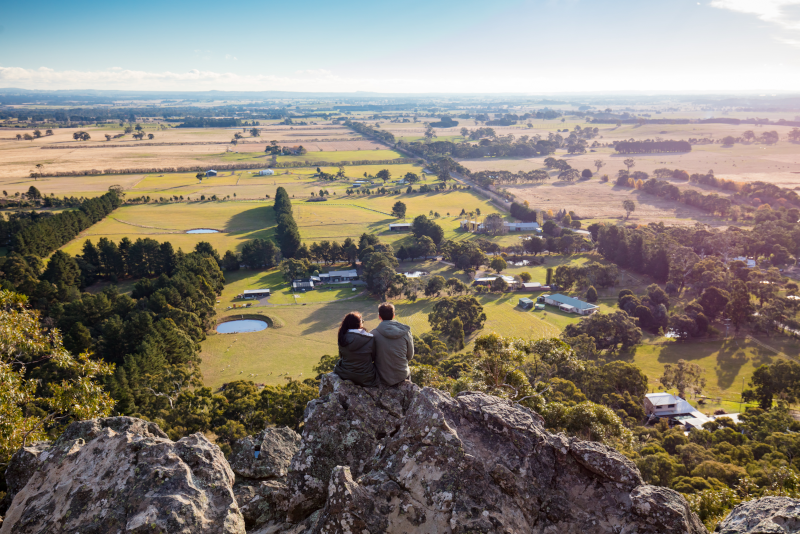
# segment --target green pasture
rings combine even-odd
[[[29,178],[0,180],[0,189],[5,189],[11,194],[29,189],[30,185],[35,185],[43,194],[60,196],[93,197],[106,193],[111,185],[121,185],[128,197],[150,196],[153,200],[162,197],[182,196],[191,198],[216,195],[221,198],[227,196],[251,199],[273,197],[277,186],[283,186],[291,196],[308,197],[324,188],[337,197],[353,186],[352,182],[364,178],[364,173],[373,177],[382,169],[389,169],[393,180],[402,178],[409,171],[421,176],[422,166],[411,164],[385,165],[358,165],[345,167],[345,180],[331,182],[314,179],[317,167],[306,167],[275,169],[275,175],[261,176],[257,174],[258,170],[220,171],[217,177],[204,177],[201,181],[196,178],[197,172],[136,175],[112,175],[45,177],[35,181]],[[334,174],[339,171],[337,166],[320,167],[326,173]],[[436,178],[432,176],[416,185],[436,183]],[[383,186],[379,179],[374,187]],[[386,187],[398,187],[388,182]]]
[[[408,157],[396,151],[378,149],[376,150],[334,151],[310,151],[304,155],[290,156],[277,156],[277,162],[306,162],[313,163],[319,161],[334,162],[372,160],[388,160]],[[262,152],[227,152],[220,155],[212,155],[225,163],[234,162],[254,162],[260,160],[264,161],[265,167],[271,160],[271,156]]]
[[[71,254],[79,254],[86,238],[95,242],[104,236],[116,242],[126,236],[133,240],[147,237],[160,241],[170,241],[174,247],[190,252],[199,241],[208,241],[222,254],[228,249],[239,250],[244,241],[256,238],[271,238],[274,233],[275,217],[271,202],[240,201],[236,202],[208,202],[132,205],[122,206],[112,214],[83,232],[80,236],[66,245],[61,249]],[[185,230],[207,228],[220,230],[219,234],[186,234]]]

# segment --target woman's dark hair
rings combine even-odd
[[[361,313],[354,311],[347,314],[342,321],[338,334],[338,342],[339,346],[344,346],[346,343],[345,339],[346,335],[350,329],[359,329],[363,326]]]

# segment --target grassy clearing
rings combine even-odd
[[[795,355],[800,353],[800,342],[786,337],[759,338],[760,342],[771,347],[776,351],[770,350],[749,339],[735,339],[708,341],[699,340],[686,343],[671,342],[663,345],[646,344],[637,347],[631,361],[643,370],[648,377],[651,391],[663,390],[657,380],[662,375],[665,364],[675,364],[680,358],[702,366],[707,383],[704,394],[712,398],[721,398],[721,402],[710,402],[701,407],[703,411],[707,411],[722,408],[729,412],[738,412],[740,396],[743,385],[747,385],[755,369],[763,364],[768,364],[786,356],[779,355],[775,351],[781,352],[785,355]]]

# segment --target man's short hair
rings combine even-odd
[[[383,303],[379,306],[378,311],[379,317],[383,320],[392,320],[395,315],[395,308],[393,304],[389,303]]]

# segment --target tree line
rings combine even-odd
[[[374,137],[380,139],[385,142],[391,144],[395,143],[395,136],[390,132],[376,128],[374,128],[364,123],[352,121],[348,119],[344,123],[346,126],[367,137]]]
[[[55,215],[49,214],[38,214],[32,213],[27,216],[19,215],[10,217],[8,221],[0,219],[0,235],[13,251],[23,255],[34,254],[41,257],[45,257],[68,242],[76,237],[79,233],[102,219],[122,204],[121,192],[115,189],[99,197],[85,200],[80,206],[78,210],[63,212]]]
[[[510,206],[510,214],[516,219],[525,222],[537,222],[537,210],[531,209],[526,205],[521,204],[514,202]]]
[[[690,152],[692,149],[688,141],[680,141],[668,140],[666,141],[620,141],[615,144],[615,149],[622,154],[651,153],[674,152]]]

